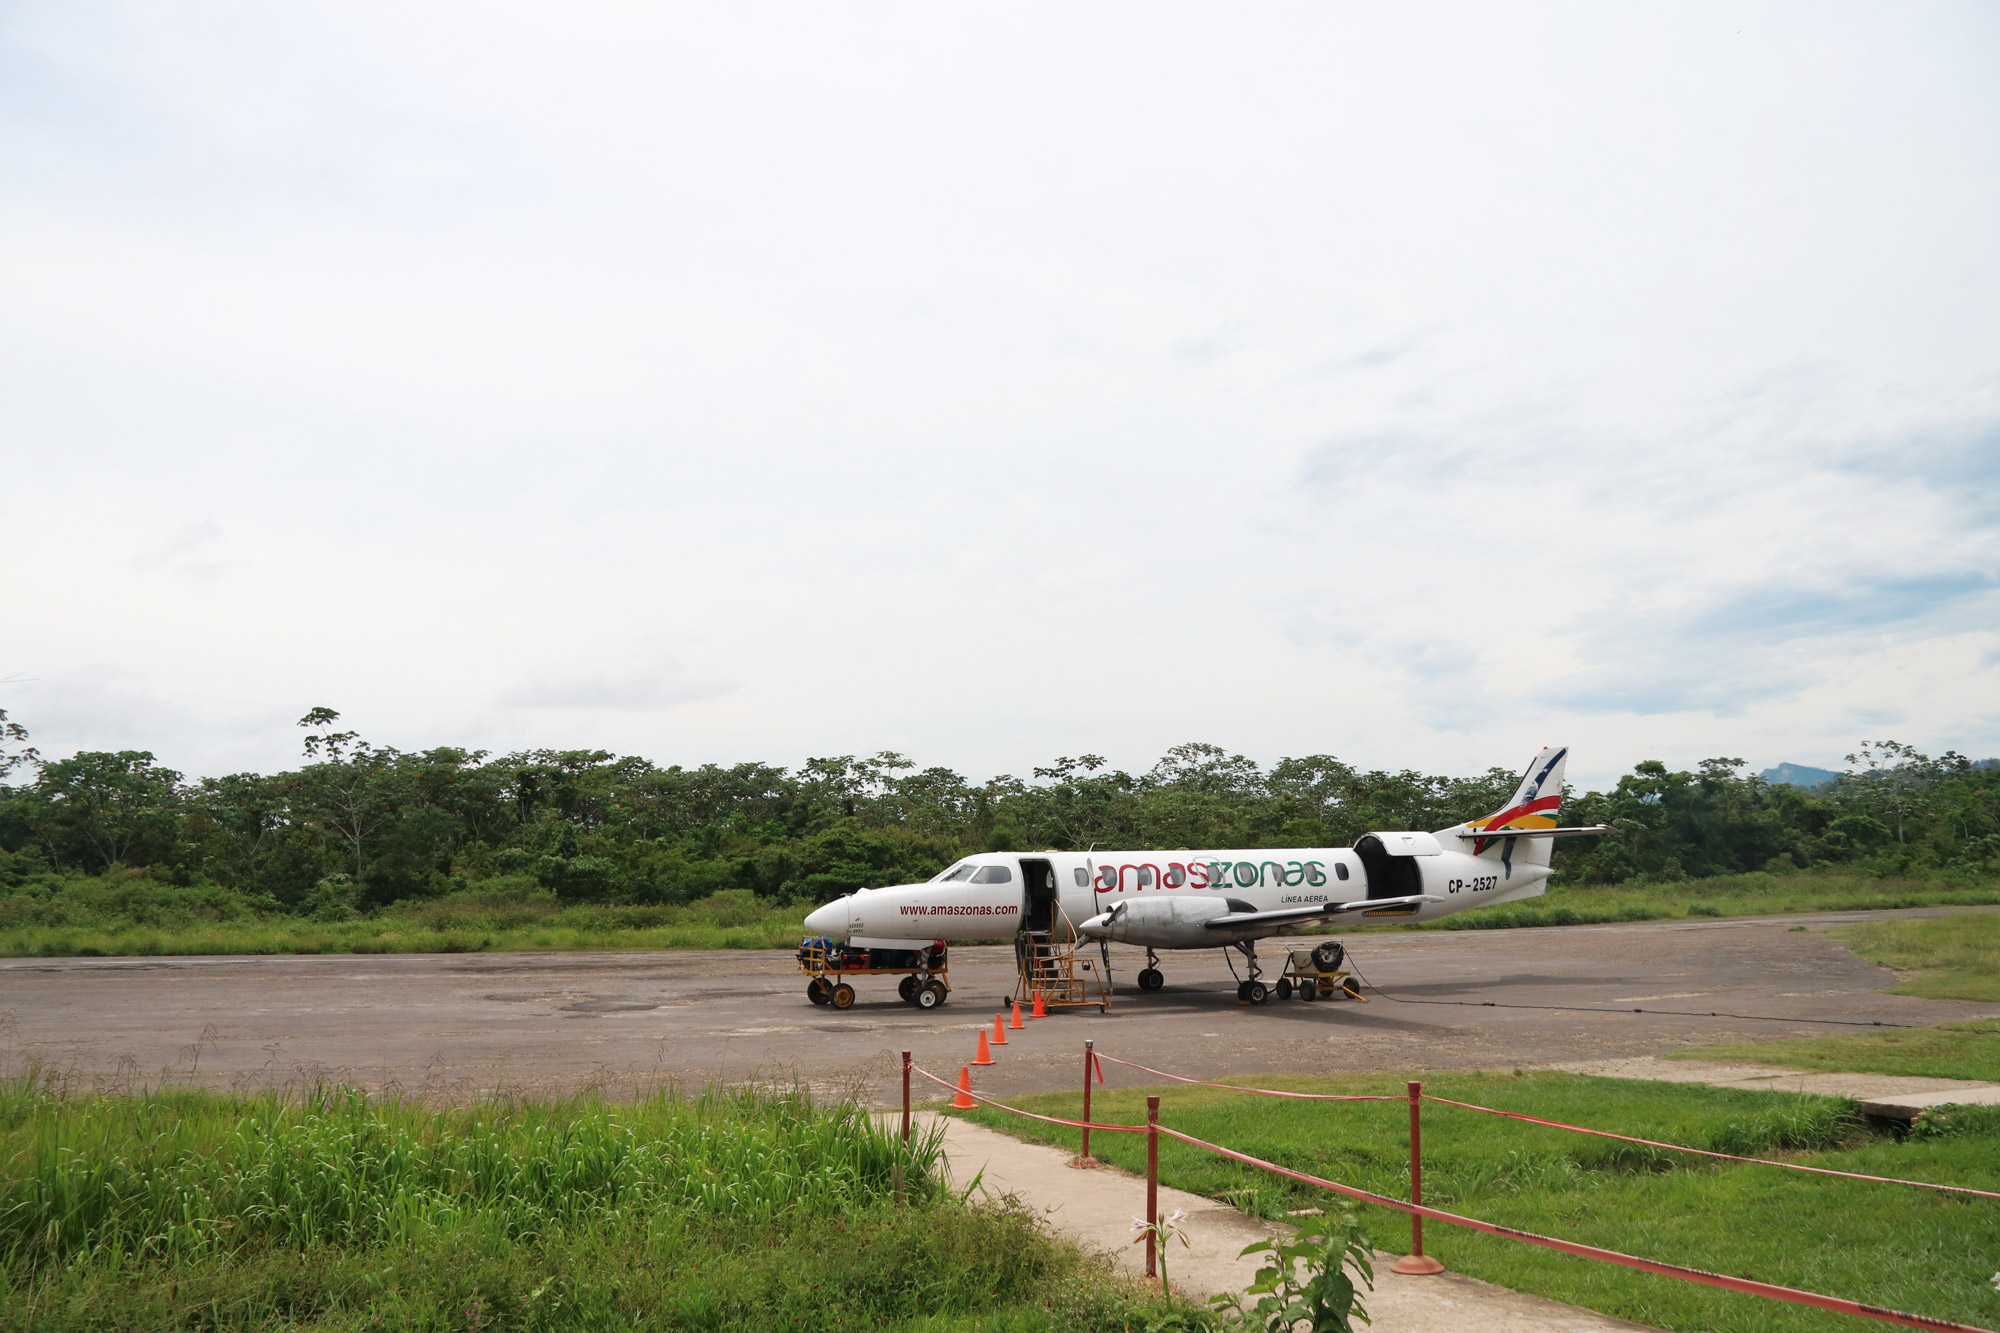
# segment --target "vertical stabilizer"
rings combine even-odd
[[[1492,839],[1482,838],[1472,843],[1473,854],[1497,857],[1510,871],[1517,865],[1549,865],[1554,839],[1505,837],[1504,829],[1547,829],[1557,827],[1561,803],[1567,747],[1549,747],[1538,753],[1526,768],[1511,798],[1498,813],[1472,820],[1448,833],[1494,831]]]

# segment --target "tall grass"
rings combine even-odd
[[[662,1095],[625,1107],[583,1099],[558,1103],[494,1102],[462,1109],[429,1110],[338,1089],[298,1102],[271,1096],[242,1100],[171,1091],[131,1099],[70,1097],[28,1079],[0,1091],[0,1264],[21,1271],[83,1259],[203,1257],[249,1246],[408,1245],[472,1228],[520,1242],[587,1222],[596,1227],[720,1218],[761,1222],[789,1214],[842,1211],[888,1197],[901,1144],[858,1106],[815,1107],[800,1094],[757,1091],[683,1099]],[[940,1140],[934,1134],[913,1142],[905,1160],[911,1189],[924,1196],[936,1176]]]
[[[0,1328],[271,1330],[640,1330],[903,1329],[915,1333],[1103,1333],[1151,1326],[1159,1301],[1118,1278],[1017,1205],[968,1205],[939,1186],[940,1136],[930,1133],[905,1148],[885,1125],[852,1104],[815,1105],[797,1092],[762,1090],[635,1102],[498,1100],[458,1109],[432,1109],[329,1088],[293,1100],[168,1090],[131,1098],[65,1095],[63,1084],[18,1079],[0,1090]],[[891,1202],[897,1160],[907,1167],[908,1206]]]
[[[343,954],[696,949],[769,949],[797,947],[808,907],[771,903],[743,890],[729,890],[688,905],[563,905],[547,894],[494,895],[477,891],[391,907],[369,916],[336,922],[266,914],[221,920],[193,919],[160,924],[128,919],[88,919],[72,923],[26,922],[0,928],[0,956],[172,956],[234,954]]]
[[[1659,884],[1557,885],[1539,898],[1454,915],[1435,923],[1401,929],[1466,930],[1609,923],[1690,917],[1719,917],[1825,911],[1888,910],[1928,906],[1972,906],[2000,904],[2000,883],[1985,875],[1964,880],[1885,878],[1841,871],[1810,871],[1779,875],[1762,872]]]

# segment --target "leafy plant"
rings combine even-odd
[[[1306,1219],[1291,1238],[1278,1237],[1246,1247],[1241,1254],[1269,1253],[1271,1257],[1244,1294],[1224,1293],[1211,1298],[1211,1304],[1231,1325],[1275,1333],[1354,1333],[1353,1320],[1372,1323],[1362,1306],[1355,1276],[1372,1291],[1372,1245],[1351,1210]]]

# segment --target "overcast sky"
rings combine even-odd
[[[1597,786],[1643,758],[1829,764],[1867,737],[2000,754],[2000,6],[1915,3],[1758,5],[899,5],[95,4],[0,4],[0,485],[8,537],[0,632],[0,702],[45,750],[145,748],[193,775],[294,764],[305,709],[327,704],[370,739],[401,746],[600,747],[683,764],[893,750],[982,777],[1089,751],[1141,768],[1178,741],[1460,773],[1520,764],[1545,742],[1576,746],[1571,777]]]

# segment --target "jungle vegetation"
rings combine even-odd
[[[1268,768],[1209,744],[1177,745],[1147,772],[1123,772],[1088,754],[977,783],[945,767],[920,768],[896,752],[811,759],[794,770],[761,762],[683,767],[597,750],[537,750],[498,755],[448,746],[412,752],[368,742],[321,707],[303,717],[303,762],[291,771],[188,778],[144,751],[87,752],[44,762],[21,725],[0,712],[0,927],[265,919],[344,923],[390,908],[440,910],[466,898],[574,909],[688,908],[713,898],[778,908],[824,901],[861,886],[923,879],[965,852],[1032,848],[1340,846],[1371,829],[1431,829],[1499,809],[1517,781],[1508,769],[1464,777],[1358,769],[1329,754],[1284,758]],[[1567,843],[1557,852],[1557,885],[1693,886],[1720,877],[1833,869],[1899,880],[1987,882],[2000,862],[2000,770],[1951,753],[1935,759],[1894,741],[1864,743],[1836,783],[1813,790],[1767,783],[1734,758],[1709,759],[1690,772],[1644,761],[1607,792],[1570,793],[1564,823],[1613,823],[1622,836]]]

